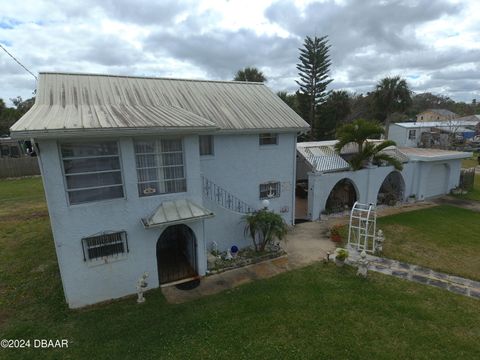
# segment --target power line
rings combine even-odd
[[[5,47],[0,43],[0,48],[2,49],[16,62],[25,70],[34,77],[37,82],[38,80],[38,79],[36,75],[35,75],[26,67],[18,60],[8,51],[7,51]]]

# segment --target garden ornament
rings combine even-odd
[[[367,273],[369,261],[366,258],[366,252],[364,251],[362,251],[360,255],[360,259],[358,261],[358,266],[357,275],[365,278],[367,277]]]
[[[149,273],[148,272],[144,272],[144,274],[138,279],[136,287],[137,291],[138,298],[137,299],[137,303],[144,303],[145,301],[143,294],[148,284],[146,281],[146,280],[149,275]]]

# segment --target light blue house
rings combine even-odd
[[[206,255],[214,241],[222,251],[233,245],[241,247],[251,244],[244,236],[242,217],[246,212],[260,208],[263,199],[269,199],[271,209],[281,214],[287,223],[294,224],[296,139],[298,133],[307,129],[308,125],[263,84],[56,73],[40,73],[35,105],[10,129],[13,137],[34,140],[41,169],[57,255],[66,299],[70,307],[74,308],[135,293],[136,280],[144,272],[148,272],[150,288],[206,274]]]

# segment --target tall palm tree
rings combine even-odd
[[[403,170],[402,162],[382,151],[389,147],[396,145],[394,141],[387,140],[377,144],[366,140],[373,138],[378,138],[384,131],[381,125],[375,122],[369,121],[363,119],[359,119],[351,123],[343,125],[337,132],[337,142],[335,146],[336,151],[339,152],[348,144],[355,143],[357,146],[357,153],[351,158],[349,162],[353,170],[358,170],[369,163],[378,164],[386,163],[392,165],[398,170]]]
[[[385,122],[385,134],[388,139],[388,135],[391,115],[396,112],[405,112],[412,104],[411,92],[405,79],[401,79],[399,75],[394,77],[387,77],[379,81],[379,82],[376,86],[374,93],[374,100],[377,111],[381,114],[383,119]]]
[[[267,80],[266,76],[259,70],[257,68],[253,67],[246,67],[243,69],[238,70],[234,78],[234,81],[240,81],[259,82],[266,82]]]

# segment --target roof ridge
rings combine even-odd
[[[168,77],[163,77],[132,75],[103,74],[93,73],[87,73],[65,72],[42,71],[38,74],[47,75],[62,75],[69,76],[67,75],[82,76],[110,77],[123,78],[131,78],[159,80],[171,80],[175,81],[198,82],[225,83],[232,84],[262,85],[266,85],[262,82],[241,81],[227,80],[217,80],[195,79],[180,78]]]

